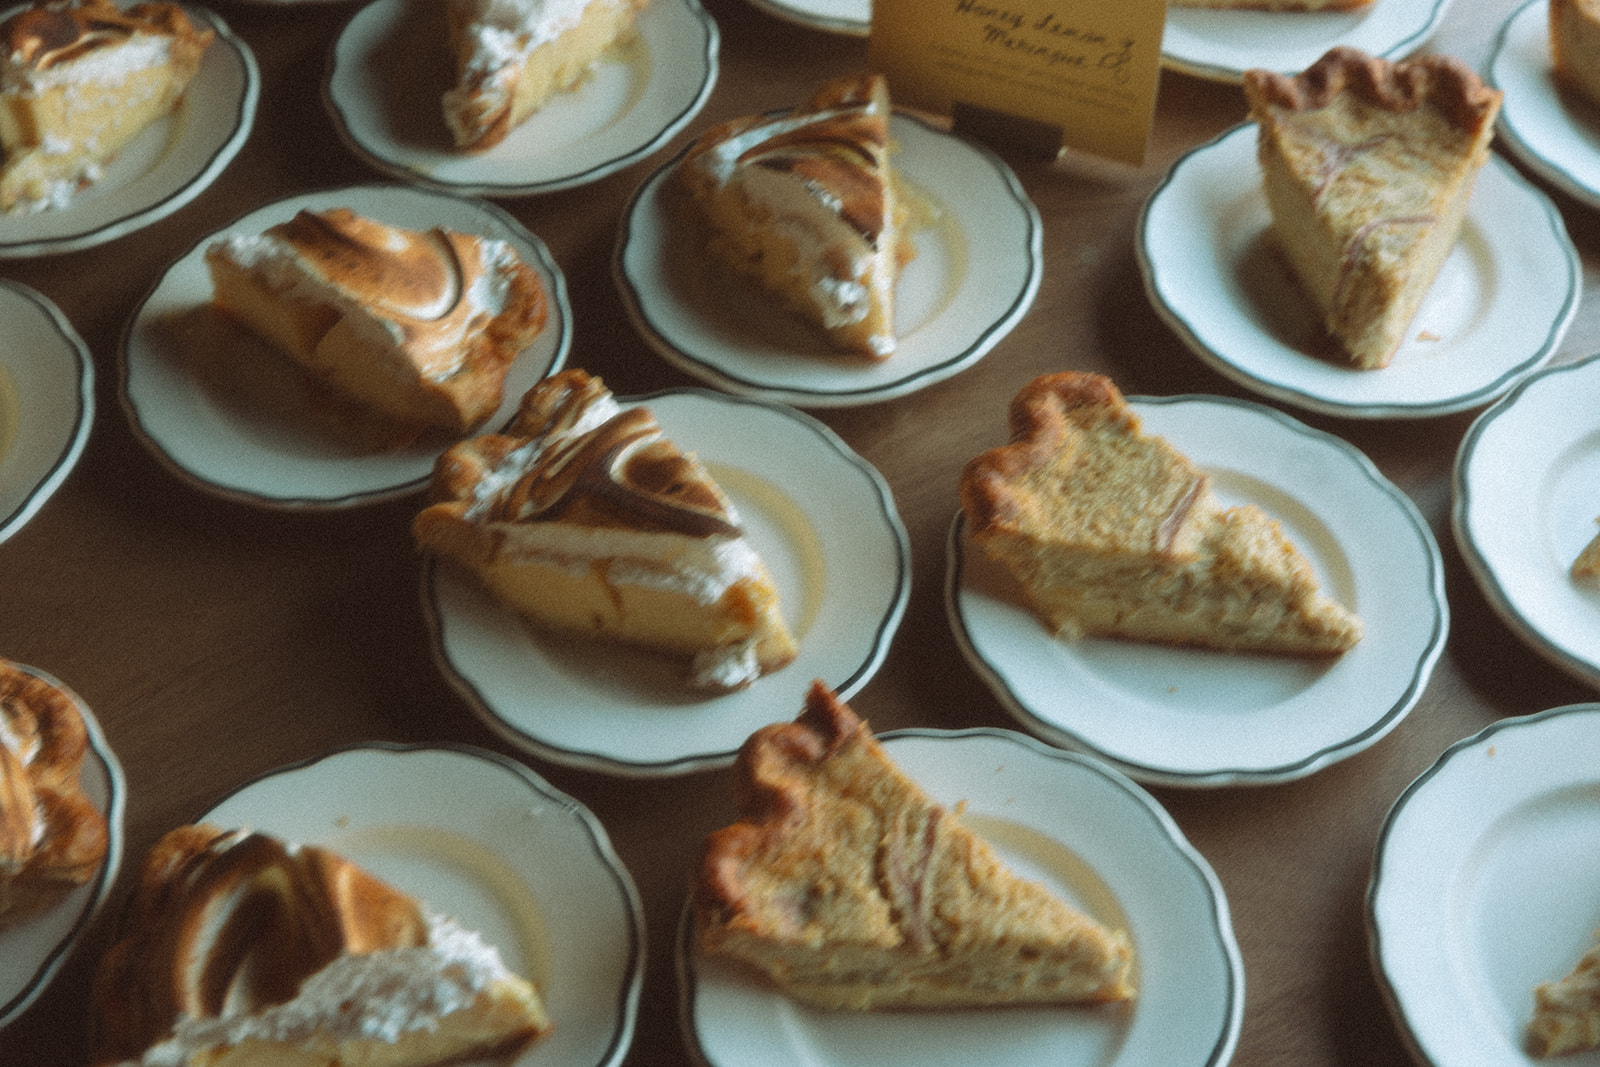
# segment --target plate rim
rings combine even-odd
[[[1409,805],[1434,781],[1449,770],[1455,759],[1482,748],[1502,733],[1524,729],[1535,729],[1552,721],[1572,716],[1600,714],[1600,702],[1581,702],[1562,705],[1523,715],[1496,720],[1447,746],[1439,756],[1413,779],[1392,803],[1379,829],[1362,907],[1369,963],[1379,990],[1403,1043],[1418,1062],[1446,1067],[1429,1055],[1420,1034],[1401,1002],[1402,996],[1386,963],[1387,956],[1380,917],[1386,890],[1382,877],[1395,859],[1388,854],[1400,821]]]
[[[19,259],[81,251],[133,233],[171,215],[195,199],[213,183],[238,155],[252,132],[261,92],[261,74],[253,52],[216,11],[182,0],[177,0],[190,14],[210,24],[216,33],[215,44],[227,45],[238,63],[243,77],[243,90],[234,108],[235,119],[231,133],[215,149],[204,166],[188,181],[157,201],[132,208],[117,218],[91,228],[59,236],[18,241],[0,240],[0,259]]]
[[[1270,785],[1299,780],[1356,755],[1375,744],[1407,718],[1420,699],[1447,644],[1450,628],[1450,610],[1445,589],[1443,555],[1424,516],[1412,501],[1378,469],[1371,459],[1344,438],[1308,425],[1284,412],[1252,400],[1198,393],[1127,397],[1131,407],[1166,407],[1192,403],[1235,408],[1272,421],[1343,458],[1388,499],[1414,535],[1428,566],[1424,581],[1433,598],[1433,625],[1409,681],[1382,713],[1350,737],[1274,767],[1246,768],[1235,766],[1186,771],[1109,753],[1080,734],[1029,709],[1004,674],[982,656],[971,636],[960,605],[966,519],[959,507],[947,531],[944,598],[948,623],[965,659],[1004,708],[1044,744],[1056,746],[1055,737],[1107,763],[1137,782],[1152,786],[1194,788],[1223,788]]]
[[[78,383],[77,392],[77,413],[61,454],[54,458],[43,475],[10,514],[0,515],[0,544],[23,528],[43,507],[70,475],[86,448],[95,420],[95,373],[92,355],[86,343],[67,317],[54,302],[30,286],[8,279],[0,279],[0,286],[37,308],[76,358]],[[0,373],[4,373],[5,363],[0,359]],[[0,454],[0,466],[7,456]]]
[[[981,726],[960,728],[910,727],[887,730],[875,737],[892,753],[896,741],[906,740],[959,745],[971,739],[1019,748],[1028,758],[1075,768],[1075,773],[1093,774],[1115,789],[1153,823],[1162,843],[1194,874],[1208,901],[1209,934],[1213,934],[1230,983],[1225,993],[1226,1009],[1221,1032],[1204,1063],[1209,1067],[1222,1067],[1231,1060],[1242,1030],[1248,977],[1232,920],[1231,907],[1222,881],[1204,855],[1188,838],[1171,814],[1145,787],[1110,764],[1094,756],[1055,747],[1031,735],[1013,729]],[[691,1054],[708,1067],[721,1067],[706,1054],[695,1020],[695,996],[699,985],[693,962],[692,892],[680,910],[674,942],[674,966],[678,989],[677,1005],[679,1029]]]
[[[459,741],[411,742],[372,740],[339,744],[331,748],[252,775],[212,800],[191,822],[203,822],[210,814],[260,783],[348,756],[372,753],[392,757],[439,754],[482,762],[510,775],[521,786],[548,800],[564,817],[574,819],[583,830],[592,855],[615,886],[630,920],[626,929],[629,945],[628,964],[615,1006],[619,1015],[604,1057],[597,1062],[597,1067],[619,1064],[633,1042],[643,990],[648,951],[647,927],[642,900],[633,876],[622,859],[601,819],[585,804],[520,761],[490,749]]]
[[[343,39],[359,17],[383,3],[402,4],[407,0],[372,0],[355,9],[326,52],[320,90],[321,100],[342,143],[358,158],[391,178],[437,190],[491,198],[525,198],[577,188],[608,177],[656,153],[700,114],[720,78],[720,27],[699,0],[661,0],[680,4],[704,35],[703,47],[695,55],[704,61],[705,71],[698,92],[658,131],[626,153],[561,176],[537,182],[493,181],[449,181],[380,153],[355,136],[334,87]]]
[[[1561,252],[1566,269],[1566,289],[1560,308],[1541,341],[1525,359],[1482,386],[1439,400],[1424,402],[1389,401],[1370,405],[1327,398],[1304,388],[1269,380],[1242,368],[1202,340],[1188,317],[1172,304],[1160,279],[1162,258],[1151,251],[1151,221],[1162,200],[1176,185],[1182,169],[1197,158],[1226,146],[1232,139],[1246,137],[1256,124],[1246,120],[1183,153],[1168,170],[1139,210],[1134,237],[1135,254],[1148,300],[1157,315],[1195,357],[1212,370],[1267,399],[1292,405],[1320,414],[1371,420],[1446,416],[1490,403],[1552,360],[1577,312],[1583,291],[1583,267],[1558,208],[1546,194],[1520,175],[1512,163],[1492,151],[1486,164],[1542,213],[1553,241],[1552,248]]]
[[[38,965],[30,981],[10,1000],[0,1004],[0,1028],[22,1015],[50,985],[89,927],[98,917],[109,898],[121,869],[125,844],[125,823],[128,787],[124,772],[97,718],[80,694],[43,669],[9,660],[10,665],[46,682],[67,695],[82,718],[88,735],[86,758],[91,756],[97,760],[106,778],[107,800],[103,813],[107,824],[107,851],[93,880],[89,896],[71,928]]]
[[[875,623],[867,653],[846,678],[830,685],[844,700],[860,690],[875,675],[886,658],[908,608],[913,577],[910,536],[898,511],[892,489],[881,473],[828,426],[805,412],[774,401],[728,394],[695,385],[616,396],[623,406],[647,404],[664,397],[684,395],[711,403],[751,407],[791,421],[811,433],[873,491],[885,535],[892,541],[897,562],[894,592],[886,612]],[[434,591],[435,573],[441,562],[432,552],[422,555],[420,600],[434,662],[446,681],[479,720],[506,741],[540,758],[585,771],[635,778],[666,777],[722,768],[731,764],[743,735],[726,751],[688,753],[664,759],[628,760],[591,750],[553,744],[510,723],[493,708],[476,683],[457,668],[445,649],[444,622]]]
[[[997,188],[1016,206],[1027,237],[1022,250],[1028,265],[1023,285],[1005,311],[973,336],[971,344],[938,363],[879,384],[857,388],[817,388],[766,383],[724,370],[716,362],[683,350],[654,324],[646,310],[647,300],[640,294],[647,289],[628,268],[629,244],[641,228],[639,215],[693,146],[690,142],[646,176],[629,196],[619,218],[611,262],[613,280],[628,317],[643,340],[663,360],[708,385],[731,394],[774,401],[802,408],[842,408],[896,399],[951,378],[982,360],[1024,320],[1040,290],[1044,271],[1043,218],[1015,172],[996,151],[961,134],[945,129],[914,113],[896,110],[891,121],[911,124],[925,134],[949,139],[965,148],[992,170],[999,182]],[[788,114],[792,106],[763,112],[764,117]]]
[[[573,316],[565,277],[548,246],[522,222],[499,204],[455,192],[384,180],[322,187],[254,205],[196,239],[164,266],[136,302],[123,324],[117,342],[117,387],[119,404],[133,434],[162,467],[184,484],[222,499],[264,509],[289,512],[337,511],[399,499],[417,492],[427,484],[432,472],[425,472],[408,481],[371,490],[330,496],[272,496],[237,486],[222,485],[178,463],[146,425],[130,389],[133,372],[130,345],[149,304],[174,269],[195,255],[197,251],[249,218],[292,204],[318,202],[352,194],[379,197],[438,197],[484,213],[536,253],[537,263],[531,265],[548,286],[547,299],[559,318],[554,355],[544,377],[561,369],[569,357],[574,331]]]
[[[812,13],[802,5],[782,0],[747,0],[753,7],[775,18],[810,29],[851,37],[866,37],[870,35],[871,25],[870,13],[865,21],[844,17],[833,17]]]
[[[1528,127],[1517,123],[1520,101],[1514,93],[1506,92],[1505,99],[1497,119],[1497,132],[1522,163],[1552,186],[1588,207],[1600,209],[1600,184],[1584,182],[1578,174],[1548,158],[1527,135]],[[1505,91],[1502,73],[1502,61],[1508,62],[1512,33],[1520,28],[1521,19],[1534,17],[1532,9],[1548,10],[1548,0],[1528,0],[1512,11],[1493,36],[1489,55],[1485,63],[1486,81],[1495,88]]]
[[[1246,66],[1235,64],[1229,65],[1201,61],[1169,50],[1164,35],[1161,54],[1162,66],[1176,72],[1210,81],[1232,84],[1240,83]],[[1453,0],[1422,0],[1433,5],[1429,17],[1422,26],[1376,54],[1389,59],[1397,59],[1422,49],[1437,30]],[[1328,40],[1326,49],[1345,42],[1342,36]],[[1284,68],[1279,73],[1294,74],[1299,70]],[[1253,63],[1248,66],[1260,66],[1263,64]]]
[[[1586,660],[1555,641],[1516,607],[1515,599],[1480,548],[1472,532],[1471,513],[1474,501],[1470,486],[1472,463],[1485,434],[1528,393],[1556,375],[1600,370],[1600,352],[1582,358],[1544,367],[1529,375],[1475,418],[1459,443],[1452,471],[1450,521],[1454,540],[1475,583],[1495,614],[1531,649],[1576,680],[1592,686],[1600,686],[1600,657]]]

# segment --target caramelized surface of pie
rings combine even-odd
[[[445,0],[449,42],[456,80],[442,98],[443,114],[457,150],[482,152],[496,145],[558,93],[572,88],[607,50],[628,36],[647,0]]]
[[[710,689],[738,688],[791,662],[797,648],[780,610],[778,594],[766,567],[746,538],[734,507],[700,461],[668,440],[647,407],[620,408],[601,380],[574,368],[558,373],[529,391],[511,425],[503,433],[483,435],[456,445],[439,458],[432,479],[432,502],[413,521],[418,546],[457,561],[475,573],[497,596],[539,627],[593,638],[623,641],[691,659],[692,683]]]
[[[1300,282],[1321,311],[1326,329],[1356,367],[1367,369],[1387,366],[1402,343],[1425,296],[1457,240],[1476,177],[1486,160],[1501,96],[1459,60],[1433,54],[1393,63],[1348,48],[1335,48],[1294,78],[1263,70],[1246,71],[1243,85],[1251,116],[1258,125],[1258,154],[1275,237]]]
[[[505,968],[498,951],[452,921],[430,913],[414,898],[326,848],[291,845],[268,835],[199,824],[172,829],[152,848],[139,874],[118,939],[103,958],[95,979],[95,996],[104,1023],[97,1064],[200,1067],[426,1067],[520,1050],[549,1031],[550,1024],[535,986]]]
[[[1131,946],[1125,933],[1108,929],[1042,885],[1016,876],[954,813],[932,800],[891,761],[865,724],[822,683],[814,683],[798,720],[761,728],[741,747],[733,773],[741,820],[708,836],[694,888],[693,904],[698,941],[705,952],[744,962],[760,970],[789,995],[818,1007],[833,1009],[951,1008],[1012,1004],[1072,1004],[1123,1001],[1133,997]]]
[[[891,162],[889,85],[880,75],[842,77],[823,86],[808,100],[784,115],[739,117],[706,130],[687,150],[676,171],[697,216],[711,228],[710,251],[717,259],[748,276],[822,331],[835,348],[877,361],[895,351],[894,290],[903,266],[914,256],[906,225],[907,210]]]
[[[109,843],[107,821],[82,790],[79,773],[88,748],[88,732],[73,698],[40,676],[0,658],[0,927],[14,925],[50,907],[74,888],[87,882],[101,866]]]
[[[1549,34],[1553,73],[1560,84],[1575,92],[1596,107],[1600,107],[1600,0],[1549,0]]]
[[[144,130],[177,107],[215,34],[210,28],[197,25],[178,3],[139,2],[123,10],[110,0],[39,0],[0,23],[0,147],[6,156],[0,168],[0,211],[31,211],[63,207],[78,189],[99,179],[104,167]]]
[[[425,232],[403,229],[339,208],[318,212],[306,210],[258,235],[229,236],[208,248],[204,258],[214,286],[214,305],[268,341],[340,395],[389,420],[460,433],[474,428],[499,407],[509,366],[543,329],[549,308],[542,282],[508,242],[437,228]]]
[[[973,541],[1014,575],[1034,612],[1062,637],[1093,635],[1244,651],[1325,655],[1345,651],[1361,639],[1362,625],[1355,615],[1322,593],[1312,567],[1272,519],[1252,504],[1225,509],[1215,497],[1206,474],[1159,436],[1149,435],[1113,383],[1098,375],[1070,372],[1041,376],[1020,390],[1009,409],[1012,441],[969,462],[961,477],[961,501]]]

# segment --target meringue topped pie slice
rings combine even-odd
[[[1149,435],[1113,383],[1099,375],[1069,372],[1041,376],[1019,391],[1010,407],[1011,443],[976,456],[960,475],[961,503],[974,543],[1014,575],[1032,609],[1056,634],[1069,638],[1091,635],[1240,651],[1322,656],[1344,652],[1360,641],[1364,627],[1354,614],[1321,592],[1313,568],[1270,517],[1252,504],[1226,508],[1215,498],[1207,475],[1160,437]]]
[[[893,763],[862,720],[821,683],[813,683],[799,718],[758,729],[742,746],[733,768],[741,820],[708,835],[691,901],[701,950],[752,965],[795,999],[826,1009],[954,1008],[1023,1004],[1087,1004],[1126,1001],[1134,996],[1132,948],[1125,932],[1112,931],[1040,884],[1015,875],[955,813],[936,803]]]
[[[628,36],[647,0],[445,0],[449,44],[454,61],[454,82],[442,97],[443,115],[458,151],[484,151],[496,145],[559,92],[572,88],[607,50]]]
[[[891,110],[887,81],[877,74],[839,78],[821,87],[810,99],[786,114],[738,118],[707,129],[689,146],[676,171],[695,213],[712,231],[708,249],[717,259],[748,276],[823,332],[834,348],[873,360],[887,359],[895,350],[894,291],[902,269],[915,253],[907,234],[905,198],[892,168],[889,129]]]
[[[1464,62],[1431,54],[1393,62],[1344,47],[1332,49],[1294,78],[1259,69],[1244,72],[1243,86],[1252,119],[1258,124],[1258,155],[1275,238],[1300,283],[1319,308],[1327,331],[1357,368],[1387,367],[1402,343],[1428,291],[1456,243],[1478,173],[1487,159],[1502,93],[1485,85]]]
[[[198,824],[174,828],[157,842],[143,864],[118,936],[96,972],[94,990],[103,1025],[96,1065],[104,1067],[424,1067],[517,1053],[552,1029],[536,986],[507,969],[497,949],[453,920],[431,912],[415,898],[326,848],[288,843],[263,833]]]
[[[713,689],[737,689],[792,662],[797,650],[767,568],[747,538],[732,504],[700,461],[668,440],[646,406],[620,407],[601,380],[575,368],[554,374],[528,392],[508,429],[461,442],[442,454],[434,469],[430,502],[412,524],[418,546],[464,565],[504,602],[538,627],[585,637],[621,641],[688,658],[691,685]]]
[[[64,207],[79,189],[99,179],[105,166],[152,123],[175,110],[198,69],[215,31],[196,24],[178,3],[138,2],[124,10],[109,0],[38,0],[7,18],[0,26],[0,144],[6,158],[0,168],[0,210],[29,212]]]
[[[99,870],[109,846],[109,831],[105,817],[83,792],[79,775],[88,747],[88,732],[73,697],[42,677],[0,658],[0,928],[19,923],[51,907],[67,893],[86,882]]]
[[[499,407],[509,366],[543,329],[549,308],[543,284],[508,241],[441,229],[415,232],[337,208],[324,211],[305,210],[260,234],[238,234],[213,243],[204,254],[214,289],[213,305],[271,343],[339,395],[390,421],[458,434],[472,430]]]

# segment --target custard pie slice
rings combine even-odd
[[[560,92],[573,88],[606,51],[627,38],[647,0],[445,0],[449,47],[453,59],[454,81],[442,99],[443,114],[457,150],[478,152],[492,148]]]
[[[213,305],[275,346],[331,390],[385,420],[458,434],[474,429],[499,407],[511,363],[542,331],[550,309],[542,282],[508,241],[443,229],[411,230],[366,217],[343,207],[322,211],[300,210],[294,217],[259,234],[237,234],[212,243],[203,256],[214,287]]]
[[[761,728],[742,745],[733,773],[741,820],[709,834],[692,893],[696,937],[703,952],[749,964],[797,1000],[825,1009],[953,1008],[1024,1004],[1093,1004],[1132,999],[1133,952],[1127,934],[1107,928],[1042,885],[1015,875],[955,812],[936,803],[890,759],[863,721],[820,682],[812,685],[798,719]]]
[[[1243,86],[1251,117],[1258,124],[1258,155],[1275,238],[1301,285],[1320,310],[1326,330],[1358,369],[1387,367],[1401,346],[1428,291],[1456,243],[1478,173],[1487,159],[1502,96],[1459,60],[1434,54],[1393,62],[1344,47],[1333,49],[1294,78],[1261,69],[1244,72]]]
[[[1600,107],[1600,0],[1549,0],[1548,15],[1552,70],[1559,84],[1577,93],[1595,107]]]
[[[877,74],[839,78],[821,87],[808,101],[781,115],[739,117],[706,130],[689,146],[676,171],[695,213],[711,230],[708,249],[717,260],[744,274],[820,330],[838,350],[875,360],[887,359],[898,345],[894,327],[894,291],[902,269],[915,253],[907,232],[905,199],[893,169],[889,125],[891,110],[887,81]]]
[[[498,950],[474,933],[327,848],[289,843],[263,833],[198,824],[172,829],[153,846],[138,876],[118,938],[102,960],[93,986],[103,1025],[97,1067],[426,1067],[515,1054],[550,1032],[551,1025],[537,987],[507,968]]]
[[[973,542],[1014,575],[1034,612],[1058,635],[1069,638],[1091,635],[1240,651],[1311,655],[1341,654],[1359,642],[1364,628],[1356,615],[1321,592],[1314,570],[1273,519],[1251,504],[1226,509],[1214,495],[1208,476],[1162,438],[1149,434],[1113,383],[1098,375],[1068,372],[1039,377],[1019,391],[1010,407],[1011,443],[976,456],[960,475],[961,503]]]
[[[88,749],[88,732],[74,699],[57,685],[16,664],[0,658],[0,928],[17,924],[51,907],[73,889],[88,882],[100,868],[110,844],[106,818],[83,791],[79,774]]]
[[[104,168],[140,133],[178,107],[216,33],[194,21],[178,3],[141,2],[124,9],[109,0],[38,0],[7,18],[0,28],[0,146],[5,158],[0,167],[0,210],[26,212],[65,207],[78,190],[100,179]]]
[[[1526,1032],[1528,1050],[1536,1057],[1543,1058],[1559,1056],[1600,1047],[1600,943],[1587,950],[1572,971],[1558,980],[1540,983],[1534,989],[1535,1007]]]
[[[508,429],[461,442],[440,456],[433,472],[431,502],[413,521],[418,546],[459,562],[502,600],[538,627],[563,633],[633,644],[687,659],[691,685],[720,690],[740,688],[792,661],[798,649],[781,611],[777,587],[745,533],[736,509],[701,462],[668,439],[647,406],[621,407],[601,380],[577,369],[562,371],[529,390]]]

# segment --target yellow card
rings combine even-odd
[[[1157,90],[1167,0],[873,0],[869,62],[888,78],[896,102],[952,117],[956,126],[986,139],[1007,142],[1054,156],[1067,147],[1138,165],[1144,160]]]

